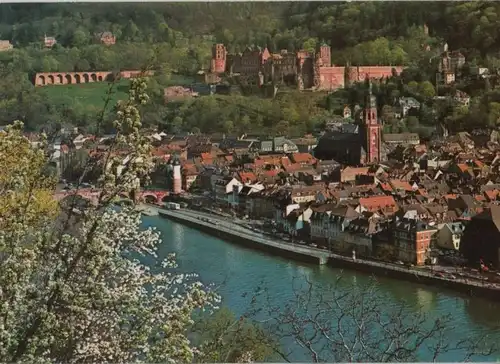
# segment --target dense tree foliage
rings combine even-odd
[[[306,132],[314,131],[314,126],[322,122],[331,115],[328,111],[321,107],[320,102],[325,96],[320,94],[304,94],[297,92],[280,94],[274,100],[255,97],[233,96],[223,96],[199,98],[184,103],[179,107],[174,106],[168,113],[167,120],[172,120],[166,126],[168,130],[173,132],[186,130],[191,132],[195,128],[202,132],[216,132],[241,134],[258,131],[262,133],[270,133],[290,135],[301,135]]]
[[[6,4],[1,6],[0,25],[0,37],[12,40],[16,47],[23,48],[23,52],[14,52],[17,66],[22,65],[24,69],[59,69],[64,70],[115,67],[137,67],[153,52],[149,44],[159,44],[164,53],[170,60],[179,59],[205,65],[209,57],[211,44],[216,41],[226,43],[231,51],[240,51],[250,45],[268,46],[270,50],[308,48],[321,41],[329,43],[334,51],[334,62],[341,64],[345,62],[371,64],[386,63],[410,63],[421,57],[424,43],[435,47],[438,40],[446,40],[451,49],[460,49],[472,58],[496,58],[500,46],[497,35],[497,21],[500,10],[498,3],[478,1],[466,3],[458,2],[419,2],[397,3],[391,2],[285,3],[269,3],[117,4]],[[118,39],[117,45],[112,48],[96,45],[95,34],[110,30]],[[44,35],[55,36],[59,44],[52,51],[41,51],[41,44]],[[424,33],[424,23],[429,28],[429,36]]]
[[[35,130],[50,124],[72,124],[91,129],[100,112],[100,106],[73,99],[53,98],[38,90],[34,90],[30,81],[36,71],[76,71],[154,68],[159,72],[149,83],[153,101],[144,114],[145,123],[158,125],[167,130],[192,130],[234,132],[270,130],[274,133],[310,131],[333,112],[337,113],[345,105],[363,104],[363,97],[360,89],[331,98],[322,103],[304,107],[296,96],[277,101],[231,96],[190,101],[174,112],[162,104],[162,88],[172,84],[171,75],[194,76],[198,70],[208,68],[213,43],[222,42],[234,53],[250,45],[267,46],[271,51],[313,49],[323,41],[332,46],[332,62],[338,65],[405,65],[409,67],[399,79],[391,80],[380,94],[380,111],[394,107],[399,96],[414,96],[430,110],[439,109],[438,117],[433,117],[423,108],[418,116],[418,121],[388,126],[391,130],[422,130],[421,124],[434,127],[438,121],[454,128],[496,125],[496,79],[477,81],[466,78],[452,89],[436,88],[435,69],[438,55],[446,41],[450,49],[462,51],[468,62],[463,72],[466,77],[470,67],[480,65],[495,70],[500,66],[500,45],[497,34],[500,5],[495,2],[351,2],[265,3],[71,4],[0,4],[0,39],[11,40],[15,47],[11,52],[0,52],[0,89],[1,97],[0,122],[5,123],[17,119],[24,120],[28,129]],[[437,107],[431,99],[434,95],[451,95],[457,88],[468,93],[475,99],[468,111],[456,106]],[[110,30],[117,38],[117,43],[111,46],[101,45],[95,34]],[[56,37],[57,43],[51,50],[43,47],[44,35]]]

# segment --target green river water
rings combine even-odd
[[[326,289],[341,273],[344,284],[337,289],[350,289],[367,285],[370,279],[368,275],[351,271],[342,271],[327,267],[297,262],[245,248],[205,234],[193,229],[157,216],[143,217],[144,226],[154,226],[162,233],[163,243],[160,252],[160,256],[173,252],[177,254],[179,269],[183,272],[194,272],[199,274],[202,282],[220,284],[219,291],[223,299],[223,304],[239,315],[245,313],[250,307],[249,296],[244,294],[254,292],[256,288],[264,285],[269,290],[272,303],[279,305],[289,301],[293,295],[292,281],[305,278]],[[500,345],[500,304],[477,298],[462,296],[452,291],[379,277],[379,293],[384,299],[386,311],[394,310],[404,304],[406,312],[410,313],[421,309],[432,318],[447,314],[452,314],[454,329],[447,333],[447,338],[452,342],[460,338],[484,334],[489,334],[488,341],[495,345]],[[462,361],[463,353],[454,351],[440,358],[444,361]],[[297,351],[291,358],[295,361],[310,361],[304,353]],[[472,358],[476,360],[496,361],[500,356],[498,352],[489,357]],[[423,349],[420,354],[420,360],[431,360]]]

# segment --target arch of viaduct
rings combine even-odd
[[[76,84],[80,84],[109,81],[116,73],[109,71],[94,71],[92,72],[51,72],[37,73],[35,76],[35,86],[59,85]],[[144,72],[136,69],[130,71],[121,71],[118,73],[118,77],[127,79],[137,77]],[[144,73],[146,76],[150,76],[155,73],[152,71],[148,71]]]

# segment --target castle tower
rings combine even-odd
[[[320,88],[321,86],[321,75],[322,59],[319,52],[318,52],[314,60],[313,75],[313,84],[315,88]]]
[[[378,121],[377,112],[377,101],[376,97],[372,92],[372,84],[368,79],[368,84],[369,88],[365,103],[364,114],[363,112],[364,125],[366,133],[366,150],[367,154],[366,159],[366,163],[375,163],[380,161],[381,157],[381,126]]]
[[[321,66],[324,67],[330,67],[332,66],[331,55],[331,47],[323,43],[319,48],[319,55],[321,59]]]
[[[182,183],[181,166],[179,160],[176,158],[173,163],[173,175],[172,173],[173,179],[173,187],[172,192],[175,194],[180,194],[182,190]]]
[[[212,54],[211,67],[210,71],[217,74],[224,73],[226,70],[226,63],[227,51],[224,45],[225,44],[215,44],[212,49]]]

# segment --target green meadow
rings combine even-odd
[[[100,82],[98,83],[59,85],[52,85],[39,88],[40,92],[44,92],[53,104],[59,104],[64,103],[70,100],[72,104],[79,104],[86,108],[89,107],[96,108],[103,107],[110,91],[110,84],[107,82]],[[111,105],[114,105],[118,100],[127,98],[129,80],[121,80],[113,85],[111,93]]]

